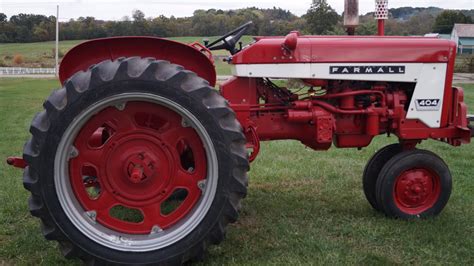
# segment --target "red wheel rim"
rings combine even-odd
[[[396,178],[394,188],[394,197],[396,206],[405,213],[413,215],[417,215],[433,207],[440,195],[441,190],[440,181],[440,177],[428,169],[420,168],[408,170],[402,173]]]
[[[93,213],[94,218],[99,224],[116,231],[129,234],[148,234],[157,229],[164,230],[184,219],[198,202],[202,193],[199,184],[206,179],[207,167],[206,153],[200,138],[196,131],[187,125],[179,114],[163,106],[146,102],[128,102],[125,106],[109,107],[101,111],[90,119],[82,128],[73,143],[78,155],[69,161],[69,172],[70,180],[75,196],[86,212]],[[119,206],[139,211],[142,217],[142,221],[132,222],[119,219],[111,214],[111,208]],[[186,191],[186,196],[171,213],[163,213],[163,206],[177,190]],[[87,189],[92,187],[99,189],[97,195],[91,196]]]

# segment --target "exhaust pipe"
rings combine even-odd
[[[348,34],[349,35],[354,35],[355,33],[355,29],[359,24],[359,1],[357,0],[345,0],[344,17],[344,27],[345,27]]]

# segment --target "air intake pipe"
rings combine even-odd
[[[375,14],[375,19],[377,20],[378,24],[378,35],[380,36],[384,36],[385,34],[385,22],[388,18],[388,0],[377,0],[375,1],[376,5]]]

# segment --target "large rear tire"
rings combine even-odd
[[[43,233],[48,240],[57,240],[66,258],[78,258],[94,264],[178,264],[202,258],[210,244],[218,244],[224,239],[226,224],[236,221],[241,200],[246,194],[248,163],[244,137],[241,127],[227,103],[208,83],[191,72],[171,63],[150,58],[128,58],[115,61],[105,61],[71,77],[61,89],[54,91],[44,104],[45,111],[36,115],[30,129],[32,137],[25,146],[24,157],[28,164],[24,174],[24,187],[31,192],[29,207],[32,214],[40,219]]]

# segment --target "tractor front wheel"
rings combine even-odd
[[[415,149],[402,152],[396,155],[387,162],[382,169],[377,180],[376,191],[376,196],[377,204],[388,217],[408,219],[413,218],[424,218],[438,215],[443,210],[449,199],[452,187],[452,178],[448,167],[442,159],[433,153],[428,151]]]
[[[402,151],[401,145],[397,143],[398,144],[392,144],[384,147],[375,153],[371,158],[367,164],[364,170],[363,177],[363,188],[366,198],[372,207],[378,211],[382,211],[376,200],[376,185],[379,174],[385,164],[394,156]]]
[[[31,193],[29,207],[32,214],[41,219],[43,234],[48,240],[57,240],[67,258],[78,257],[91,264],[178,264],[201,258],[210,244],[218,244],[224,237],[226,224],[236,221],[241,200],[246,194],[248,164],[244,137],[241,127],[227,103],[208,83],[191,72],[171,63],[150,58],[126,58],[113,61],[105,61],[73,76],[65,83],[63,88],[53,92],[44,105],[45,109],[34,118],[31,128],[32,138],[25,146],[24,159],[29,163],[24,174],[24,185]]]

